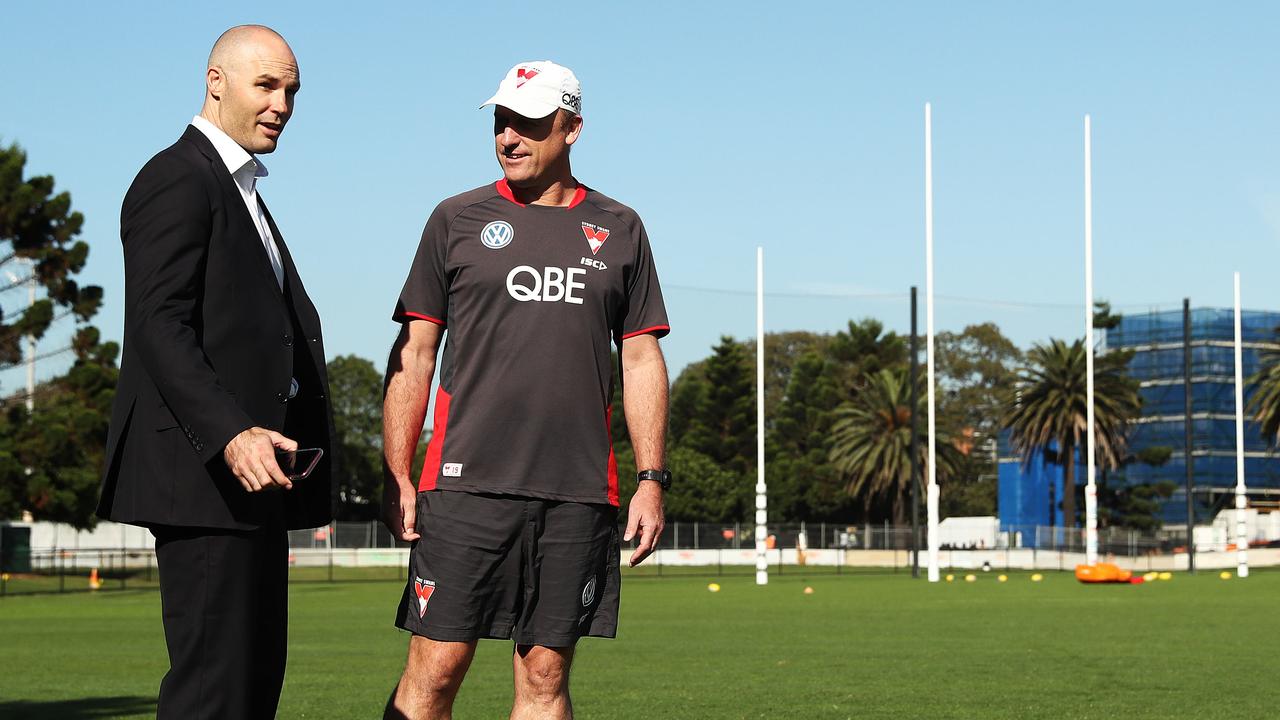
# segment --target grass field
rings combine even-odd
[[[1274,644],[1280,636],[1280,572],[1261,572],[1246,580],[1221,581],[1213,572],[1139,586],[1081,587],[1070,575],[1051,573],[1039,584],[1018,573],[1001,585],[991,573],[975,582],[929,585],[902,575],[784,576],[759,589],[749,577],[720,578],[721,593],[709,593],[706,578],[633,578],[626,583],[619,640],[585,640],[579,647],[573,689],[578,718],[1274,718],[1280,707]],[[8,597],[0,601],[0,719],[154,717],[154,693],[166,666],[157,592],[144,590],[107,593]],[[407,639],[389,623],[400,592],[398,583],[298,583],[292,590],[290,666],[281,704],[281,718],[376,718],[402,666]],[[504,718],[510,703],[508,643],[483,642],[455,709],[457,718]]]

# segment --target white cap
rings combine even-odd
[[[547,60],[521,63],[513,67],[502,80],[496,93],[480,107],[501,105],[523,116],[531,118],[543,118],[561,108],[576,114],[581,114],[581,91],[579,81],[571,70]]]

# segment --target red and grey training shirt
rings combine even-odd
[[[618,505],[617,469],[610,437],[613,370],[610,345],[641,334],[666,335],[669,325],[646,232],[637,213],[607,196],[580,186],[568,208],[517,203],[505,180],[444,200],[430,216],[393,317],[398,321],[426,320],[446,327],[433,423],[419,490],[444,489]]]

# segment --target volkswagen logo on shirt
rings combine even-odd
[[[505,247],[511,243],[514,237],[514,228],[507,222],[498,220],[490,222],[484,227],[480,235],[482,243],[487,247],[491,249],[500,249]]]

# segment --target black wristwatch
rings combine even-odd
[[[672,483],[672,473],[668,470],[664,469],[660,470],[652,469],[641,471],[637,474],[637,482],[648,481],[654,481],[658,483],[664,492],[669,490]]]

